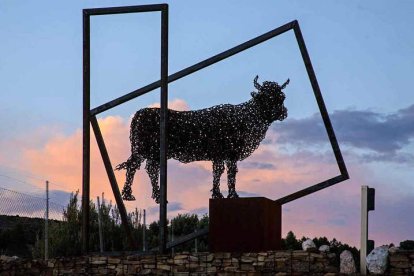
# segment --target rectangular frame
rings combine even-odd
[[[160,118],[160,195],[161,199],[160,210],[160,251],[165,253],[166,247],[167,231],[166,218],[167,212],[166,208],[167,188],[167,170],[166,147],[167,143],[166,138],[168,98],[168,4],[158,4],[156,5],[149,5],[87,9],[83,9],[83,144],[82,187],[82,208],[83,212],[82,227],[82,249],[84,253],[89,252],[89,212],[90,190],[90,125],[91,123],[96,139],[114,195],[129,242],[131,248],[137,248],[128,223],[127,214],[111,163],[96,117],[97,114],[93,114],[90,109],[90,16],[117,14],[149,12],[161,12],[161,78],[159,87],[161,87],[160,103],[161,107]]]

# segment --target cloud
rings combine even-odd
[[[168,212],[175,212],[183,210],[183,208],[182,203],[178,202],[168,202]],[[148,209],[148,214],[158,214],[159,210],[159,206],[153,206]]]
[[[371,151],[370,153],[361,155],[365,161],[381,161],[386,160],[396,162],[411,162],[414,158],[412,154],[405,153],[401,157],[399,151],[412,142],[414,137],[414,104],[391,114],[383,114],[378,112],[362,110],[341,110],[333,112],[330,116],[339,142],[350,146],[356,149],[367,150]],[[278,143],[287,144],[302,144],[311,145],[325,143],[329,142],[327,136],[320,114],[314,114],[313,116],[302,119],[288,119],[283,123],[272,129],[274,136]]]
[[[168,108],[171,109],[179,111],[186,111],[190,110],[190,108],[186,101],[185,101],[181,99],[173,99],[173,100],[168,102]],[[158,102],[150,105],[148,106],[150,107],[154,107],[158,108],[160,107],[160,103]]]

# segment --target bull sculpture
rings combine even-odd
[[[220,178],[224,171],[226,165],[227,169],[228,191],[228,198],[237,198],[238,195],[235,188],[237,168],[237,161],[243,160],[252,154],[258,147],[270,125],[276,120],[283,121],[287,116],[287,110],[284,106],[285,94],[281,91],[289,84],[289,79],[280,87],[277,82],[264,81],[261,86],[257,81],[258,75],[254,80],[254,87],[259,91],[251,93],[252,99],[246,102],[237,105],[225,104],[194,111],[182,111],[168,110],[167,139],[168,143],[167,154],[168,159],[172,158],[184,163],[205,160],[212,161],[213,173],[213,179],[212,198],[224,198],[219,188]],[[160,108],[144,108],[137,111],[132,119],[130,133],[131,155],[127,161],[118,165],[115,170],[126,169],[126,181],[122,191],[123,200],[135,200],[131,188],[135,172],[139,169],[142,162],[146,160],[145,168],[150,178],[152,186],[152,197],[159,204],[160,192],[158,182],[160,167],[159,161],[160,151]]]

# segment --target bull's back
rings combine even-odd
[[[185,163],[200,160],[214,160],[218,158],[225,160],[240,160],[245,158],[251,154],[252,150],[256,149],[262,138],[256,141],[251,134],[258,131],[250,122],[243,121],[244,118],[237,111],[234,106],[229,105],[225,108],[219,107],[196,111],[179,111],[169,110],[168,115],[168,158],[172,158]],[[159,159],[159,139],[160,123],[159,108],[145,108],[138,111],[135,115],[131,124],[131,139],[132,151],[137,153],[147,159]]]

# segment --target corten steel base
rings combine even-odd
[[[209,247],[211,252],[255,252],[281,249],[281,205],[272,200],[262,197],[255,197],[251,198],[221,199],[210,199],[209,204],[209,215],[210,219],[209,226]]]

